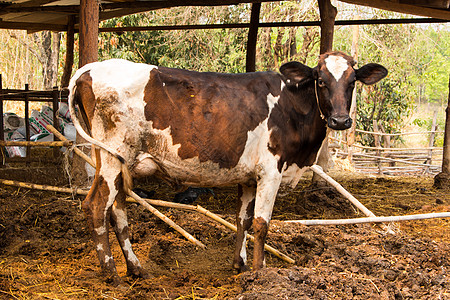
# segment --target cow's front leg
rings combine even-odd
[[[121,248],[126,261],[127,267],[127,275],[129,276],[146,278],[149,276],[146,272],[142,267],[138,259],[134,253],[131,244],[129,236],[129,228],[127,219],[125,199],[125,194],[122,190],[117,196],[112,208],[112,213],[111,224],[112,224],[118,241]]]
[[[254,213],[255,196],[256,192],[256,188],[252,186],[240,185],[238,187],[238,205],[236,213],[237,232],[236,237],[236,244],[233,263],[233,267],[239,271],[237,272],[244,272],[249,270],[247,264],[246,241],[247,233],[251,226]]]
[[[254,213],[253,228],[255,237],[253,261],[253,271],[258,270],[265,266],[264,251],[264,246],[268,230],[269,223],[272,215],[272,212],[277,192],[281,182],[281,175],[276,167],[260,173],[256,192],[256,196]]]

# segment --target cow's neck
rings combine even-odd
[[[273,109],[269,118],[269,129],[271,129],[271,135],[269,147],[273,153],[280,156],[279,169],[281,170],[285,163],[289,166],[295,163],[299,167],[308,166],[313,164],[317,154],[326,135],[326,121],[322,119],[317,104],[314,91],[314,82],[312,81],[298,88],[291,87],[283,89],[279,100]]]

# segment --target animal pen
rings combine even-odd
[[[30,90],[27,83],[23,90],[15,89],[2,89],[1,73],[0,76],[0,143],[2,159],[0,166],[5,166],[6,163],[13,162],[26,162],[27,164],[35,161],[46,162],[52,162],[59,154],[59,150],[55,147],[67,146],[71,143],[58,141],[53,138],[53,141],[31,141],[32,135],[40,132],[43,130],[48,133],[43,126],[42,122],[34,117],[30,116],[30,102],[36,102],[50,104],[52,108],[47,111],[46,122],[53,124],[53,126],[61,130],[60,119],[58,116],[58,111],[60,106],[60,102],[67,102],[67,91],[61,90],[56,87],[52,90],[48,91],[44,91]],[[18,124],[13,124],[13,129],[24,128],[22,133],[18,134],[19,138],[15,140],[11,140],[12,129],[9,133],[5,125],[7,114],[3,110],[3,105],[5,101],[18,101],[24,108],[24,113],[23,124],[21,124],[18,118],[12,121]],[[47,159],[40,157],[33,157],[31,153],[31,147],[53,147],[53,158]],[[15,155],[11,155],[5,147],[21,147],[24,151]],[[34,122],[33,126],[30,122]]]

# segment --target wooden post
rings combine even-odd
[[[333,43],[334,29],[335,20],[337,13],[337,9],[332,5],[330,0],[318,0],[320,15],[321,40],[320,47],[320,53],[322,54],[332,50]]]
[[[380,158],[379,158],[381,155],[381,150],[380,152],[381,147],[380,136],[377,134],[374,134],[375,147],[377,148],[376,152],[376,156],[379,157],[376,159],[378,167],[378,174],[381,175],[382,175],[382,162]],[[378,124],[377,122],[374,118],[373,123],[373,130],[375,133],[379,133]]]
[[[252,3],[250,25],[248,33],[247,50],[246,55],[246,72],[256,72],[256,49],[258,33],[261,3]]]
[[[357,105],[356,101],[357,93],[357,86],[355,83],[355,87],[352,94],[352,99],[350,111],[349,115],[353,121],[351,128],[347,132],[347,151],[349,160],[352,161],[352,146],[355,141],[356,123]],[[359,25],[353,25],[352,28],[353,33],[352,42],[351,54],[356,63],[358,59],[358,52],[359,48],[358,44],[359,40]],[[355,19],[359,19],[359,16],[355,16]]]
[[[449,79],[449,90],[448,101],[448,105],[446,109],[446,121],[445,125],[444,142],[443,148],[444,148],[443,154],[442,171],[443,173],[450,174],[450,76]]]
[[[79,25],[79,68],[88,63],[98,61],[98,35],[99,13],[99,5],[97,0],[81,0],[80,4]]]
[[[434,111],[432,124],[429,142],[429,147],[433,147],[434,144],[437,127],[437,116],[438,112],[436,111]],[[426,164],[431,165],[432,163],[432,149],[428,150],[428,156],[426,162]],[[430,171],[430,167],[428,166],[423,170],[427,173],[431,172]]]
[[[26,141],[30,141],[30,137],[31,135],[30,131],[29,118],[29,92],[28,94],[29,88],[29,84],[25,84],[25,126],[26,132],[25,139]],[[31,154],[31,147],[28,146],[26,149],[26,153],[27,167],[29,164],[28,159],[30,158]]]
[[[59,91],[57,86],[55,86],[54,88],[53,86],[52,96],[53,104],[52,102],[53,114],[53,126],[58,130],[60,130],[59,121],[57,116],[59,108],[59,102],[58,104],[59,96]],[[59,153],[59,149],[58,147],[54,147],[53,150],[53,156],[54,158],[58,157]],[[56,136],[54,134],[53,139],[54,142],[56,140]]]
[[[0,140],[4,141],[4,128],[3,123],[4,125],[3,110],[3,98],[2,93],[3,95],[2,86],[2,76],[0,73]],[[2,148],[0,148],[0,152],[2,156],[2,157],[0,165],[2,167],[4,166],[4,162],[6,158],[5,156],[6,154],[6,149]]]
[[[449,86],[448,104],[446,110],[446,119],[444,136],[443,155],[442,164],[442,168],[441,173],[437,174],[434,179],[434,186],[438,188],[448,188],[450,185],[450,76],[449,79],[449,83],[448,88]]]
[[[87,64],[98,60],[98,35],[99,13],[99,2],[96,0],[81,0],[80,5],[79,24],[79,68]],[[75,155],[72,161],[72,172],[73,184],[80,186],[84,186],[88,180],[88,176],[85,167],[86,163],[82,159]],[[76,141],[77,144],[82,144],[87,142],[77,134]],[[83,124],[82,119],[80,119],[81,123]]]
[[[67,26],[66,49],[66,53],[64,69],[63,74],[61,80],[61,87],[67,87],[69,83],[71,76],[74,59],[74,32],[75,16],[73,15],[69,17]]]
[[[320,50],[320,54],[327,52],[332,50],[335,18],[337,13],[337,9],[331,4],[330,0],[318,0],[321,20],[320,21],[321,35]],[[318,154],[317,164],[322,167],[325,172],[328,171],[330,158],[328,146],[328,134],[323,142],[320,150]],[[313,183],[323,183],[325,182],[321,177],[314,173],[312,179]]]

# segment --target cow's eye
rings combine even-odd
[[[318,79],[318,86],[321,87],[325,87],[326,86],[325,82],[321,79]]]

